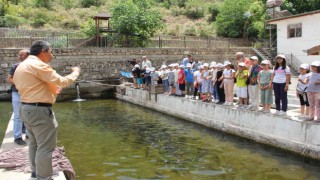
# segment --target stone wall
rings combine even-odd
[[[112,77],[119,77],[120,70],[129,71],[130,69],[127,59],[132,58],[141,59],[141,56],[145,55],[152,62],[154,67],[159,68],[163,63],[167,64],[175,62],[181,62],[187,53],[193,54],[194,58],[199,59],[204,62],[216,61],[221,62],[227,59],[234,61],[235,53],[242,50],[247,56],[255,53],[249,48],[224,48],[202,49],[170,49],[148,48],[130,48],[132,49],[124,48],[67,48],[65,49],[54,49],[54,59],[51,64],[53,68],[57,70],[57,72],[63,75],[64,74],[70,73],[70,67],[75,66],[80,66],[82,70],[79,80],[93,80],[104,79]],[[4,84],[9,70],[12,64],[16,63],[17,61],[19,49],[0,49],[0,84]]]
[[[254,141],[270,145],[295,152],[301,155],[317,159],[320,160],[320,138],[320,124],[311,122],[304,121],[293,115],[288,114],[288,116],[276,116],[272,114],[240,109],[234,108],[236,107],[218,105],[213,103],[209,103],[198,101],[193,101],[188,99],[160,94],[150,94],[146,91],[123,86],[117,86],[117,98],[128,102],[149,108],[171,115],[224,132],[230,133],[239,136],[254,140]]]

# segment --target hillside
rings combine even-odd
[[[78,31],[88,26],[88,21],[95,15],[101,12],[110,12],[111,6],[117,0],[78,0],[23,0],[17,0],[9,1],[1,0],[0,15],[2,15],[0,22],[0,27],[8,27],[32,30],[33,29],[39,29],[63,31]],[[216,4],[217,0],[194,0],[184,1],[180,0],[176,1],[160,0],[154,0],[152,3],[153,8],[160,12],[164,24],[164,28],[158,31],[157,34],[180,35],[190,35],[213,36],[216,34],[210,20],[210,15],[208,11],[208,5]],[[197,12],[201,10],[200,15],[192,15],[193,11]],[[190,8],[186,3],[191,3],[192,8]],[[197,16],[197,18],[190,18],[190,16]],[[187,11],[191,12],[188,18]],[[184,2],[186,5],[177,4]],[[196,6],[192,5],[193,4],[200,4]],[[87,1],[87,4],[82,3]]]

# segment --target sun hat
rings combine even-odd
[[[231,62],[229,61],[225,61],[224,63],[224,67],[225,66],[231,65]]]
[[[251,55],[250,60],[258,60],[258,57],[256,56],[252,56]]]
[[[167,67],[167,65],[162,65],[160,69],[166,69]]]
[[[217,63],[214,61],[210,63],[210,68],[215,67]]]
[[[320,61],[315,61],[313,62],[312,62],[311,66],[315,66],[319,67],[320,65]]]
[[[304,63],[305,64],[301,64],[300,67],[301,68],[308,70],[309,70],[309,65]]]
[[[170,64],[169,67],[174,67],[176,65],[174,64]]]
[[[216,65],[216,67],[221,68],[225,67],[224,66],[223,64],[219,63]]]
[[[181,68],[185,68],[185,66],[183,65],[178,66]]]
[[[188,68],[193,66],[189,63],[188,62],[186,67]]]
[[[146,73],[149,73],[151,71],[150,68],[146,68]]]
[[[203,69],[203,65],[201,65],[197,68],[199,69]]]
[[[141,67],[137,64],[133,67],[138,68],[139,68]]]
[[[281,54],[280,54],[276,56],[276,58],[281,57],[279,58],[286,59],[285,55]]]
[[[266,64],[270,65],[270,61],[268,60],[264,60],[260,63],[262,64]]]
[[[203,66],[204,67],[209,67],[209,64],[208,63],[204,63]]]
[[[243,62],[241,62],[240,61],[239,66],[244,67],[247,65]]]
[[[179,64],[177,63],[175,63],[174,66],[179,66]]]

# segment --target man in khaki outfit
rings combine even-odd
[[[29,158],[32,172],[31,177],[43,180],[48,180],[52,179],[53,172],[52,167],[52,154],[56,146],[57,140],[57,129],[58,125],[52,110],[52,104],[55,103],[57,94],[61,93],[61,88],[69,86],[72,83],[78,78],[80,71],[78,67],[72,67],[72,73],[64,77],[56,73],[49,64],[53,58],[52,51],[49,43],[44,41],[37,41],[30,47],[30,54],[27,59],[20,63],[15,72],[13,79],[14,83],[19,91],[21,98],[21,103],[19,111],[21,119],[23,120],[29,133],[30,142],[29,145]]]

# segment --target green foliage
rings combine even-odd
[[[23,20],[21,17],[13,16],[15,15],[6,14],[3,19],[4,21],[5,27],[15,28],[19,26]]]
[[[320,4],[319,0],[285,0],[285,1],[282,6],[282,9],[286,9],[293,14],[298,14],[312,11],[319,10],[320,8]]]
[[[43,26],[51,21],[51,17],[48,12],[44,9],[39,9],[38,11],[34,12],[34,14],[31,21],[31,26],[35,28],[38,28]]]
[[[32,0],[34,1],[34,5],[37,7],[43,7],[49,9],[51,9],[52,5],[52,0]]]
[[[96,33],[95,23],[93,19],[88,19],[85,23],[81,24],[80,29],[81,32],[85,34],[89,37],[91,37],[95,35]]]
[[[9,5],[8,1],[4,0],[1,0],[0,3],[0,16],[5,16],[5,15],[8,11]]]
[[[204,17],[205,9],[203,6],[203,4],[199,3],[199,0],[191,0],[187,3],[186,7],[185,14],[188,18],[192,19],[196,19]]]
[[[75,4],[76,0],[60,0],[60,1],[62,5],[65,9],[70,9],[75,6]]]
[[[225,0],[222,4],[218,15],[216,19],[216,25],[215,25],[217,32],[218,36],[237,38],[244,37],[255,37],[264,34],[265,29],[264,28],[265,12],[265,8],[263,3],[259,0]]]
[[[115,4],[114,4],[111,10],[112,14],[112,24],[114,28],[120,33],[129,36],[139,36],[139,42],[135,42],[140,45],[144,45],[147,40],[157,31],[163,27],[163,23],[162,22],[160,13],[152,8],[150,2],[147,0],[141,0],[137,1],[131,0],[120,0]]]
[[[219,11],[220,7],[220,4],[218,3],[213,3],[215,4],[210,4],[208,8],[208,11],[210,15],[209,21],[215,21],[218,14],[219,14],[220,10]]]
[[[82,7],[87,8],[93,6],[97,6],[101,5],[101,0],[80,0],[80,3]]]

